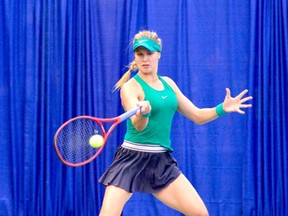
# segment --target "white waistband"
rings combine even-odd
[[[144,152],[158,153],[162,153],[168,151],[163,147],[159,145],[147,144],[145,144],[135,143],[124,140],[123,145],[122,143],[121,147],[132,150]]]

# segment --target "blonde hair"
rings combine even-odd
[[[117,90],[121,88],[125,82],[127,82],[130,78],[132,72],[138,69],[137,65],[135,60],[133,60],[133,61],[129,63],[128,68],[129,68],[127,72],[124,73],[124,74],[115,85],[114,88],[114,90]],[[135,41],[141,38],[149,38],[153,40],[162,47],[162,42],[160,38],[158,36],[156,32],[145,30],[139,32],[134,36],[133,43],[133,45]]]

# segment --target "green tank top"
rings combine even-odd
[[[137,73],[133,78],[140,84],[144,92],[145,96],[144,100],[148,100],[152,108],[148,123],[145,129],[140,132],[136,130],[131,121],[130,118],[127,121],[127,130],[124,139],[131,142],[135,143],[148,144],[152,144],[159,145],[165,148],[169,151],[174,151],[171,147],[171,142],[170,138],[171,126],[174,115],[177,109],[178,103],[175,92],[173,90],[163,79],[162,77],[158,76],[160,80],[164,86],[164,90],[159,91],[154,89],[147,84]]]

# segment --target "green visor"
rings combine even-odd
[[[149,38],[139,38],[141,39],[137,39],[134,43],[133,48],[134,52],[138,47],[142,47],[141,46],[145,48],[151,52],[157,52],[155,51],[161,52],[161,48],[159,44],[158,44],[153,40]]]

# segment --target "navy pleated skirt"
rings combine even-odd
[[[169,185],[173,181],[181,174],[181,172],[178,167],[177,162],[170,154],[169,152],[155,153],[131,150],[120,146],[117,150],[114,156],[113,162],[99,180],[99,182],[106,186],[113,185],[121,188],[131,193],[137,192],[150,193],[155,193]]]

